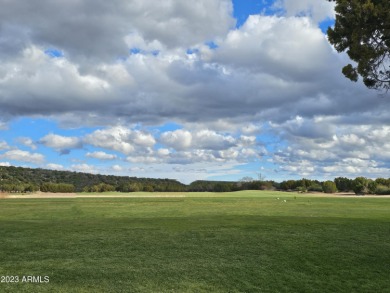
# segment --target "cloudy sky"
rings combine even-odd
[[[388,177],[390,173],[390,98],[366,89],[361,82],[354,83],[342,77],[341,67],[349,62],[348,55],[337,53],[328,43],[325,32],[334,21],[334,6],[325,0],[198,0],[194,1],[176,0],[155,1],[149,0],[120,0],[16,1],[0,0],[0,166],[18,166],[144,177],[172,178],[187,183],[198,179],[219,180],[235,180],[260,173],[267,178],[279,181],[304,177],[323,180],[340,176]]]

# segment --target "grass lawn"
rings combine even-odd
[[[182,197],[162,198],[88,198],[64,199],[0,199],[0,276],[19,276],[19,283],[0,282],[0,292],[390,292],[390,198],[352,197],[348,198],[322,197],[285,193],[248,191],[236,193],[214,194],[186,194]],[[49,276],[49,283],[20,282],[24,276]]]

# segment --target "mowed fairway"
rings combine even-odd
[[[0,283],[0,292],[390,292],[390,198],[346,197],[320,197],[287,193],[248,191],[243,192],[220,194],[182,194],[178,197],[39,199],[0,199],[0,276],[19,276],[19,283]],[[22,276],[49,276],[50,282],[41,284],[21,282]]]

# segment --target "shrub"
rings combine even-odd
[[[109,184],[104,183],[100,183],[95,185],[87,187],[84,187],[83,191],[86,192],[106,192],[115,191],[115,187]]]
[[[381,195],[390,195],[390,187],[383,185],[377,185],[376,192],[376,194]]]
[[[369,193],[369,191],[368,187],[369,181],[367,178],[363,177],[358,177],[354,179],[352,183],[352,188],[355,193],[355,194],[359,194],[363,195]]]
[[[152,185],[146,185],[143,187],[143,191],[148,192],[154,192],[154,189]]]
[[[219,183],[215,185],[213,189],[214,192],[227,192],[231,191],[231,189],[229,185],[225,183],[226,184],[222,183]]]
[[[323,192],[323,189],[321,185],[322,184],[314,183],[308,187],[308,191],[313,192]]]
[[[261,181],[260,184],[260,190],[272,190],[274,189],[273,182],[271,181]]]
[[[301,193],[307,192],[307,188],[304,186],[298,186],[295,190],[299,192],[303,192]]]
[[[40,186],[40,190],[43,192],[49,192],[58,193],[56,192],[65,193],[71,193],[75,191],[75,188],[73,184],[57,183],[44,183]]]
[[[326,193],[333,193],[337,192],[337,188],[335,183],[332,181],[325,181],[322,185],[323,191]]]
[[[370,180],[368,183],[368,190],[369,194],[375,194],[377,190],[377,183],[374,181]]]

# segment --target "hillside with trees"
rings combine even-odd
[[[94,174],[66,171],[61,171],[41,169],[35,169],[9,166],[0,166],[0,192],[7,192],[18,193],[42,191],[43,192],[61,192],[65,193],[74,192],[106,192],[110,191],[123,192],[136,192],[140,191],[151,192],[223,192],[246,190],[273,190],[303,192],[322,192],[326,193],[345,192],[353,192],[360,195],[369,194],[387,195],[390,194],[390,179],[380,178],[374,180],[363,177],[359,177],[352,179],[341,177],[336,178],[332,181],[328,180],[323,182],[316,180],[312,180],[303,178],[298,180],[287,180],[280,183],[262,178],[256,180],[250,177],[245,177],[241,180],[236,182],[230,181],[216,181],[198,180],[186,185],[176,180],[170,179],[141,178],[125,176],[121,176]]]
[[[31,192],[39,190],[45,192],[80,192],[84,191],[91,192],[97,192],[114,191],[123,192],[146,191],[185,191],[187,186],[175,180],[169,179],[138,178],[136,177],[107,175],[83,173],[78,172],[62,171],[16,167],[0,167],[0,190],[8,192]]]

